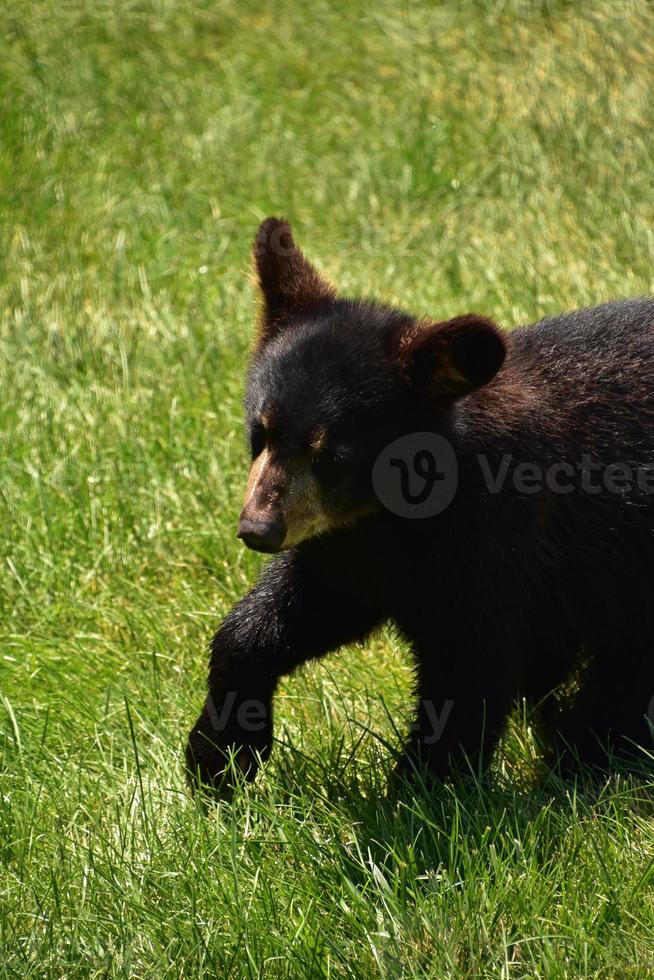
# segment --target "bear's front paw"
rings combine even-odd
[[[224,728],[216,721],[215,712],[205,708],[189,735],[186,750],[186,768],[191,787],[207,789],[219,798],[229,798],[235,785],[241,777],[248,781],[254,780],[261,761],[266,758],[270,750],[271,733],[267,723],[260,731],[252,732],[229,725]]]

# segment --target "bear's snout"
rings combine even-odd
[[[242,516],[239,520],[237,532],[237,536],[251,549],[263,552],[276,552],[281,545],[285,535],[285,527],[278,521],[262,521],[252,520]]]

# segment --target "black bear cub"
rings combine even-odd
[[[295,245],[287,222],[269,217],[260,227],[253,252],[264,305],[247,390],[247,421],[252,463],[237,534],[249,548],[276,553],[252,591],[231,610],[212,642],[207,703],[190,735],[186,760],[191,777],[220,791],[229,788],[233,761],[250,780],[272,743],[272,701],[278,679],[304,662],[359,639],[390,620],[410,644],[415,658],[416,718],[398,768],[410,773],[418,762],[440,777],[465,759],[479,771],[488,761],[518,696],[541,706],[560,760],[602,767],[617,754],[626,757],[651,744],[649,718],[654,706],[654,300],[640,298],[567,314],[505,333],[484,316],[466,315],[435,323],[372,302],[341,299]],[[573,675],[579,679],[574,699],[548,698]]]

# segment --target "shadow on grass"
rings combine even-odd
[[[358,761],[355,749],[344,754],[342,744],[331,751],[329,760],[311,758],[286,739],[268,765],[275,775],[264,792],[269,802],[295,808],[299,817],[319,819],[327,813],[337,814],[353,831],[360,844],[365,840],[366,860],[360,863],[362,881],[365,876],[363,866],[373,864],[397,874],[411,866],[414,879],[428,880],[441,869],[447,869],[448,877],[462,879],[507,859],[518,859],[522,851],[545,872],[560,855],[562,842],[573,824],[579,826],[626,809],[644,820],[654,817],[654,764],[651,754],[641,750],[630,759],[610,760],[605,773],[578,766],[578,771],[537,763],[525,768],[507,765],[503,755],[482,778],[472,769],[454,772],[446,781],[435,778],[424,768],[417,768],[412,778],[394,774],[388,745]]]

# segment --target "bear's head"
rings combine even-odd
[[[372,486],[372,467],[377,456],[392,440],[416,430],[449,431],[456,402],[492,380],[504,362],[506,343],[491,320],[470,314],[444,322],[421,321],[405,312],[368,301],[342,299],[295,245],[288,222],[270,217],[261,224],[252,251],[262,302],[258,337],[249,373],[246,407],[252,465],[237,533],[251,549],[273,552],[292,547],[308,539],[361,521],[381,509]]]

